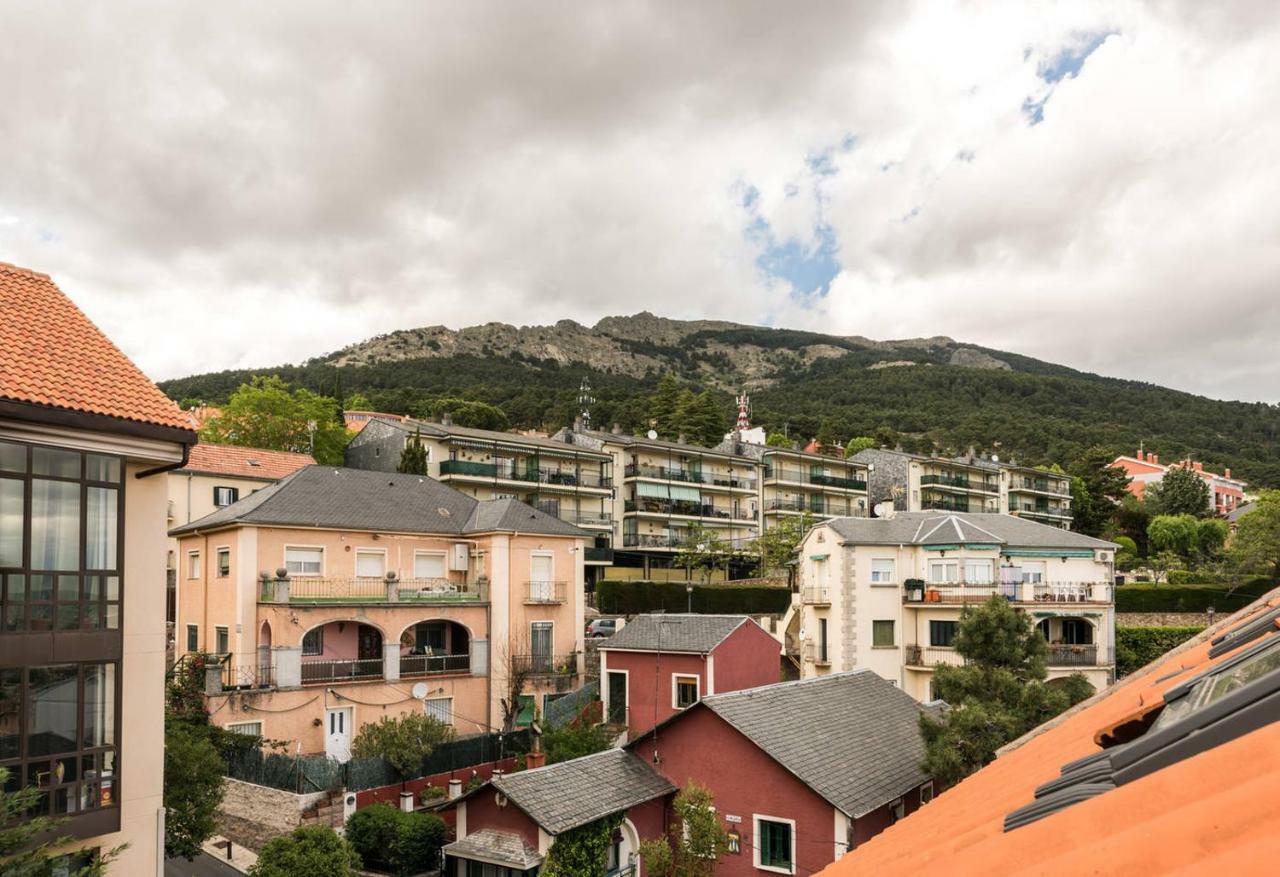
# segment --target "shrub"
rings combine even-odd
[[[1116,667],[1117,677],[1123,677],[1145,666],[1184,642],[1204,629],[1196,626],[1176,627],[1122,627],[1116,627]]]
[[[366,867],[388,870],[392,867],[392,850],[399,832],[401,811],[386,803],[376,803],[358,810],[346,820],[345,835],[357,852]]]
[[[634,615],[660,610],[684,613],[690,604],[685,583],[639,581],[604,581],[596,586],[596,605],[603,613]],[[692,597],[692,608],[695,613],[722,614],[777,614],[785,612],[790,605],[791,591],[783,587],[719,585],[694,585]]]
[[[297,877],[302,874],[311,877],[348,877],[361,866],[360,858],[351,844],[335,833],[331,828],[323,826],[305,826],[294,830],[291,834],[272,839],[262,850],[255,865],[249,870],[250,877]]]
[[[397,875],[410,875],[427,871],[437,866],[439,851],[444,843],[447,830],[443,819],[435,814],[413,812],[400,814],[398,830],[391,849],[392,869]]]
[[[1140,582],[1121,586],[1116,589],[1116,612],[1204,612],[1211,608],[1220,613],[1234,612],[1251,603],[1273,586],[1268,579],[1258,579],[1245,584],[1233,592],[1220,585],[1159,585]]]

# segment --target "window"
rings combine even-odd
[[[324,554],[322,548],[286,547],[285,552],[285,565],[290,575],[317,576],[322,575]]]
[[[199,644],[198,625],[193,624],[186,625],[187,651],[193,652],[199,650]]]
[[[201,568],[200,553],[197,551],[189,551],[187,557],[187,579],[197,579],[201,578]]]
[[[118,629],[119,623],[121,526],[123,511],[122,465],[119,458],[54,448],[0,441],[0,616],[3,632],[70,630],[89,631]]]
[[[892,620],[874,620],[872,623],[872,647],[891,647],[895,645],[895,637],[894,630],[895,622]]]
[[[818,660],[822,663],[828,663],[828,619],[822,618],[818,620],[818,629],[819,633],[818,640]]]
[[[418,579],[446,579],[446,556],[444,552],[433,552],[417,551],[414,556],[414,577]]]
[[[1040,584],[1044,582],[1045,567],[1045,561],[1040,561],[1032,562],[1024,561],[1020,563],[1021,571],[1021,580],[1023,583],[1036,584]]]
[[[896,822],[904,818],[905,814],[905,807],[903,799],[898,799],[889,805],[890,813],[892,822]]]
[[[305,656],[317,656],[322,654],[324,649],[323,642],[323,627],[318,627],[305,634],[302,644],[302,654]]]
[[[227,731],[237,734],[260,737],[262,736],[262,722],[243,722],[241,723],[233,723],[226,725]]]
[[[895,582],[895,561],[891,558],[887,559],[873,559],[871,569],[871,584],[891,584]]]
[[[957,561],[931,561],[929,565],[929,583],[939,584],[954,583],[959,581],[959,565]]]
[[[215,628],[215,653],[219,655],[225,655],[229,653],[229,631],[227,627],[219,626]]]
[[[371,578],[382,578],[386,571],[386,555],[384,550],[356,549],[356,577]]]
[[[994,580],[993,575],[994,562],[992,560],[966,559],[964,563],[964,582],[971,584],[992,584]]]
[[[686,709],[697,703],[699,696],[700,679],[696,676],[673,675],[673,708],[678,709]]]
[[[453,698],[431,698],[424,701],[426,715],[444,724],[452,725],[453,721],[452,702],[453,704]]]
[[[216,554],[216,575],[220,578],[225,578],[229,576],[230,570],[230,548],[218,548]]]
[[[933,799],[934,793],[934,786],[932,781],[930,781],[921,786],[919,790],[919,798],[922,805],[927,803]]]
[[[795,852],[795,821],[771,817],[753,816],[756,841],[754,855],[754,864],[756,868],[786,874],[794,874]]]
[[[238,500],[239,496],[238,488],[232,487],[217,486],[213,487],[214,504],[216,508],[223,508],[232,504]]]
[[[946,621],[930,620],[929,625],[930,646],[952,648],[958,628],[958,621]]]

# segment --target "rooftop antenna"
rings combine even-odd
[[[735,428],[739,432],[750,430],[749,415],[750,400],[745,390],[738,396],[736,400],[738,408],[737,418]]]
[[[591,395],[589,382],[588,378],[584,376],[580,384],[579,393],[577,400],[581,413],[581,419],[585,430],[591,430],[591,421],[589,407],[596,402],[595,398]]]

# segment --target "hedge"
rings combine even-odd
[[[1116,677],[1123,677],[1145,666],[1184,642],[1204,629],[1196,626],[1174,627],[1132,627],[1118,626],[1115,631],[1116,637]]]
[[[1141,583],[1126,584],[1116,588],[1116,612],[1178,612],[1201,613],[1213,608],[1218,614],[1233,612],[1246,606],[1275,586],[1269,579],[1257,579],[1242,586],[1229,596],[1226,587],[1219,585],[1192,585]]]
[[[596,607],[601,613],[632,615],[656,611],[685,612],[689,607],[689,597],[684,583],[640,581],[603,581],[596,586]],[[791,590],[784,587],[722,585],[694,585],[692,597],[692,611],[696,613],[717,614],[780,614],[786,611],[791,601]]]

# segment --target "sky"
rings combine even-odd
[[[103,3],[0,0],[0,145],[0,260],[48,272],[152,378],[302,361],[379,333],[428,325],[541,324],[647,311],[674,318],[713,318],[883,339],[943,335],[1099,373],[1157,383],[1220,398],[1280,402],[1280,17],[1268,2],[712,2],[441,2]]]

